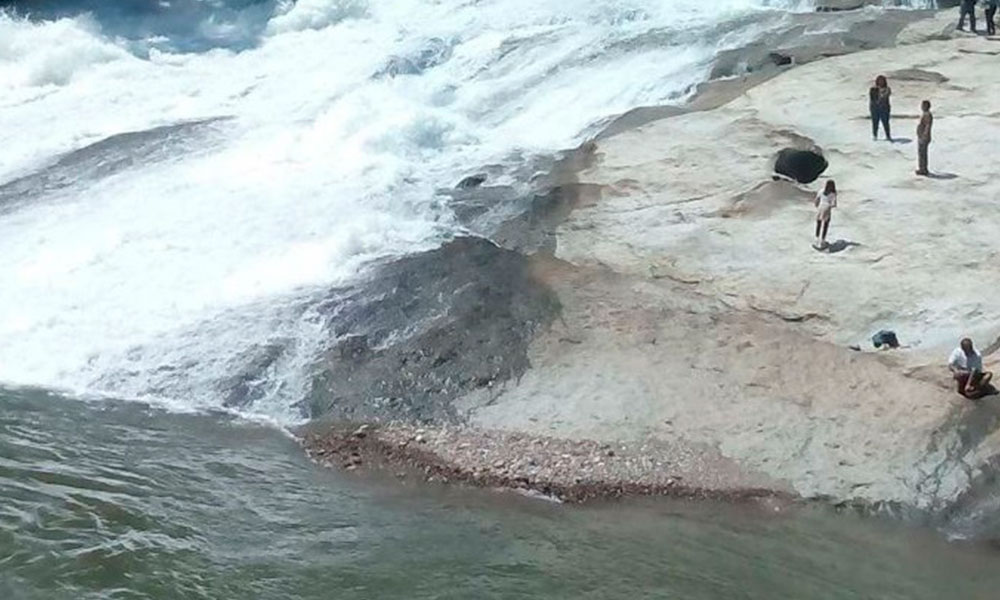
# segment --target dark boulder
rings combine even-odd
[[[768,58],[773,62],[775,66],[785,66],[792,65],[794,61],[792,57],[785,54],[780,53],[776,52],[772,52],[768,54]]]
[[[244,351],[233,360],[236,373],[218,383],[218,388],[223,397],[223,405],[229,408],[245,408],[275,392],[278,380],[274,375],[283,360],[294,345],[294,341],[290,339],[277,339],[265,344],[255,345]]]
[[[859,10],[872,3],[871,0],[819,0],[814,7],[817,12],[837,12]]]
[[[457,188],[460,189],[474,189],[483,185],[487,180],[487,174],[476,174],[464,178],[458,183]]]
[[[374,79],[391,78],[404,75],[418,75],[429,69],[442,64],[450,59],[453,50],[451,43],[440,38],[430,38],[406,54],[391,56],[380,70],[374,74]]]
[[[828,167],[828,162],[819,149],[807,150],[792,148],[787,148],[780,151],[775,158],[774,172],[794,180],[799,183],[806,184],[816,181]]]
[[[534,278],[529,258],[479,238],[459,238],[437,249],[375,266],[365,281],[354,288],[335,292],[318,310],[330,318],[330,335],[338,341],[321,361],[304,409],[308,416],[343,421],[371,421],[448,422],[458,418],[452,401],[473,391],[493,388],[520,376],[530,367],[526,350],[538,328],[546,326],[559,313],[556,295]]]
[[[938,72],[915,68],[902,69],[888,72],[884,74],[892,81],[908,81],[925,82],[937,84],[948,83],[949,78]]]

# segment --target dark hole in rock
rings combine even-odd
[[[818,150],[806,150],[791,148],[786,148],[778,152],[775,161],[774,172],[778,174],[783,175],[803,184],[815,182],[829,166],[824,156]]]

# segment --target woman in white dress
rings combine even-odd
[[[816,225],[816,238],[815,249],[821,249],[826,247],[826,240],[829,228],[833,208],[837,207],[837,196],[836,185],[833,180],[828,180],[823,191],[818,194],[814,203],[817,210]]]

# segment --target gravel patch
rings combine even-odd
[[[712,449],[659,441],[650,441],[638,444],[613,444],[584,440],[570,440],[512,432],[456,427],[421,427],[399,424],[384,425],[340,425],[308,426],[302,433],[301,442],[309,457],[320,464],[349,471],[360,469],[392,470],[399,477],[416,475],[430,482],[456,483],[488,488],[504,488],[544,495],[563,502],[578,503],[599,499],[646,496],[735,500],[763,498],[794,498],[787,486],[759,474],[747,473]]]

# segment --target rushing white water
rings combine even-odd
[[[219,117],[224,119],[163,134],[167,149],[97,177],[68,159],[68,181],[54,187],[29,178],[0,200],[0,286],[0,381],[133,396],[168,396],[187,406],[217,405],[211,382],[225,376],[245,349],[279,338],[296,340],[297,358],[280,366],[270,399],[257,408],[278,418],[293,418],[309,362],[324,337],[320,325],[293,300],[350,278],[366,260],[435,246],[459,228],[436,193],[483,164],[574,146],[603,118],[638,106],[678,100],[706,76],[713,54],[762,35],[749,16],[761,11],[808,9],[808,3],[795,0],[482,0],[390,0],[301,0],[277,3],[254,47],[239,52],[223,48],[188,54],[163,51],[163,40],[112,38],[97,19],[85,16],[40,21],[0,15],[0,183],[42,172],[64,154],[118,134]],[[202,29],[224,39],[236,25],[206,21]],[[377,78],[394,55],[405,74]],[[747,20],[747,27],[716,28],[719,23]],[[110,160],[106,152],[96,157],[97,171]]]

